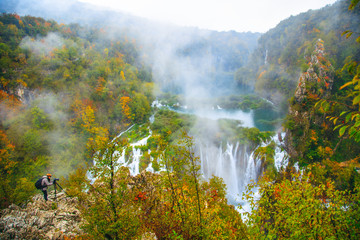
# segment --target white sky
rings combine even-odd
[[[205,29],[224,31],[234,30],[241,32],[247,31],[258,32],[264,32],[274,27],[282,20],[310,9],[317,9],[333,3],[337,0],[79,0],[81,1],[108,7],[139,16],[155,20],[158,20],[183,26],[193,26]]]

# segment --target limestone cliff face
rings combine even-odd
[[[17,96],[20,101],[25,104],[30,104],[39,94],[40,93],[36,90],[30,90],[29,88],[21,86],[19,86],[13,93],[13,95]]]
[[[327,97],[330,93],[332,89],[334,72],[333,68],[331,64],[325,57],[325,51],[323,42],[320,38],[315,45],[315,49],[311,57],[311,61],[309,62],[309,66],[308,70],[304,73],[302,73],[299,79],[299,83],[295,91],[294,97],[296,102],[301,103],[305,98],[309,98],[313,95],[317,95],[322,98]]]
[[[315,49],[311,56],[308,70],[300,75],[298,86],[295,91],[294,98],[290,105],[288,114],[294,125],[296,125],[296,129],[286,129],[285,145],[288,153],[292,158],[302,157],[303,149],[302,150],[303,144],[300,144],[305,141],[309,135],[309,130],[311,125],[319,125],[324,121],[323,117],[314,115],[313,110],[314,104],[321,99],[325,99],[330,96],[333,84],[334,71],[330,62],[325,57],[326,55],[323,42],[320,38],[315,45]]]
[[[77,199],[68,197],[62,192],[57,194],[57,200],[45,202],[42,195],[40,194],[33,197],[32,202],[27,203],[26,207],[22,208],[13,204],[6,209],[2,210],[0,221],[0,239],[64,239],[65,236],[70,238],[76,236],[81,235],[82,231],[79,226],[82,221],[79,210],[76,209]],[[54,191],[49,196],[50,200],[54,198]]]

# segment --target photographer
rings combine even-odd
[[[44,195],[45,202],[46,201],[48,201],[47,191],[47,187],[52,185],[57,183],[55,182],[60,179],[53,179],[55,180],[51,181],[51,176],[53,176],[49,173],[45,176],[43,176],[41,183],[42,189],[41,189]]]

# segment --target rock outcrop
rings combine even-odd
[[[299,79],[299,83],[295,91],[294,97],[296,102],[301,103],[305,99],[316,95],[323,98],[329,96],[332,89],[334,71],[332,66],[330,62],[325,57],[325,51],[323,42],[320,38],[315,45],[315,49],[311,57],[311,61],[309,62],[309,66],[308,70],[304,73],[302,73]]]
[[[316,116],[313,111],[315,103],[320,100],[328,98],[330,96],[333,84],[334,71],[330,61],[325,58],[324,42],[320,39],[316,42],[314,51],[312,54],[307,71],[301,74],[298,85],[295,91],[294,98],[290,105],[288,114],[296,126],[295,129],[286,129],[285,148],[291,158],[296,158],[301,157],[304,150],[301,143],[305,142],[308,136],[311,125],[316,125],[320,126],[324,121],[324,116]]]
[[[77,202],[76,198],[67,197],[64,192],[58,193],[55,201],[54,196],[54,191],[49,194],[49,201],[45,202],[41,194],[34,196],[30,202],[23,208],[15,205],[11,205],[6,209],[2,210],[0,221],[0,239],[64,239],[64,237],[73,238],[71,237],[82,235],[82,231],[79,227],[82,221],[79,210],[76,208]]]

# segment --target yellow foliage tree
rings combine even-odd
[[[131,120],[132,118],[132,114],[131,110],[129,106],[130,101],[131,103],[131,98],[127,96],[124,96],[120,98],[120,103],[122,108],[122,112],[126,118],[127,120]]]
[[[98,146],[103,144],[103,142],[107,142],[108,140],[108,131],[107,129],[100,126],[95,122],[95,117],[94,110],[91,106],[87,106],[81,114],[82,120],[83,122],[82,127],[88,132],[92,135],[91,136],[88,140],[88,149],[93,153],[98,147]]]
[[[122,72],[121,70],[120,75],[122,80],[125,81],[126,80],[125,77],[123,70]]]

